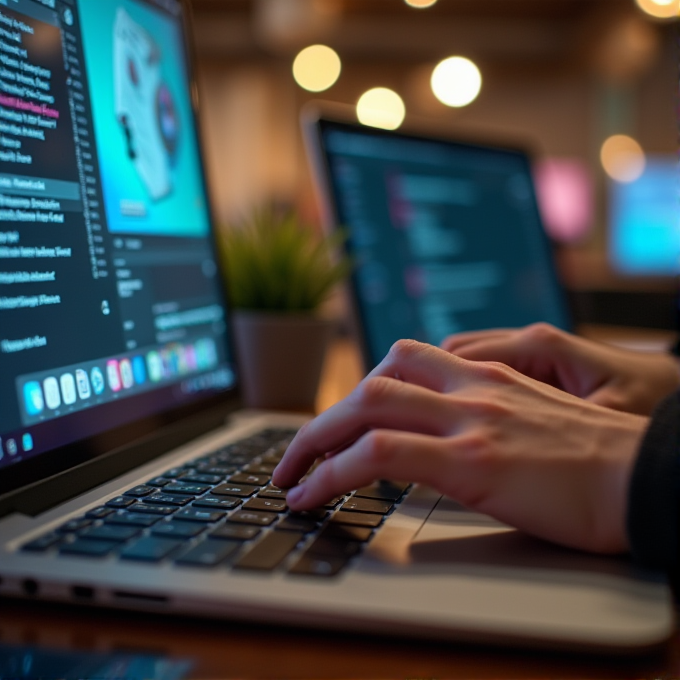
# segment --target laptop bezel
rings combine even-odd
[[[225,337],[227,354],[232,359],[235,377],[234,386],[224,392],[196,398],[189,402],[104,431],[2,468],[0,476],[0,517],[13,507],[12,500],[21,489],[30,487],[33,493],[40,481],[49,481],[70,470],[109,456],[114,453],[124,459],[126,447],[133,447],[138,442],[161,438],[165,429],[182,423],[186,432],[193,432],[189,419],[208,413],[219,414],[210,421],[215,424],[242,406],[241,391],[237,366],[236,350],[230,318],[231,305],[224,286],[217,291],[218,299],[225,311],[226,327]],[[207,181],[202,130],[199,124],[199,98],[196,74],[196,55],[193,34],[193,17],[189,0],[178,0],[180,15],[177,20],[182,29],[188,90],[201,179],[205,190],[210,232],[207,241],[212,246],[220,280],[224,281],[216,227],[215,214]],[[72,488],[67,498],[93,487],[84,479],[80,488]],[[154,5],[154,0],[141,0],[145,4]],[[166,450],[158,450],[155,455],[162,455]]]
[[[330,232],[342,228],[337,196],[334,190],[328,154],[323,143],[323,125],[339,126],[349,131],[386,137],[398,137],[411,140],[453,144],[461,147],[491,149],[518,154],[524,157],[531,170],[533,154],[528,149],[528,145],[500,143],[478,140],[458,135],[424,133],[428,121],[420,121],[394,131],[365,126],[357,122],[350,107],[328,102],[311,102],[303,108],[300,118],[305,146],[312,170],[313,181],[325,228]],[[352,271],[345,287],[347,302],[349,308],[351,329],[358,343],[365,373],[370,372],[383,357],[374,357],[366,332],[364,309],[360,302],[356,272]],[[539,238],[549,264],[551,283],[560,302],[565,319],[564,330],[573,332],[575,327],[571,302],[560,279],[555,260],[555,243],[551,241],[546,230],[542,228]],[[534,186],[532,184],[532,195],[538,219],[543,224],[538,205]],[[346,239],[343,246],[344,253],[351,260],[354,254]]]

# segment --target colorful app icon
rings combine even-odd
[[[119,366],[117,360],[108,360],[106,366],[108,382],[110,389],[114,392],[120,391],[122,387],[121,382],[119,371]]]
[[[60,382],[63,401],[65,405],[70,405],[76,402],[77,396],[76,387],[74,377],[71,373],[65,373],[60,378]]]
[[[196,344],[197,367],[202,370],[213,367],[217,362],[217,357],[215,344],[212,339],[201,339]]]
[[[48,377],[43,382],[43,390],[46,404],[49,409],[54,410],[58,408],[61,404],[61,398],[59,389],[59,385],[55,377]]]
[[[135,356],[132,361],[132,368],[135,382],[140,385],[146,382],[146,369],[143,357],[139,356]]]
[[[90,378],[93,390],[96,395],[99,395],[103,393],[105,388],[105,382],[103,374],[99,367],[92,367],[90,374]]]
[[[177,373],[177,357],[175,351],[171,348],[166,348],[161,350],[160,354],[163,374],[165,378],[173,378]]]
[[[33,450],[34,446],[33,439],[30,433],[25,433],[22,437],[22,447],[24,452],[28,452]]]
[[[78,393],[78,395],[81,400],[85,400],[90,398],[91,394],[90,382],[88,377],[87,372],[81,369],[77,369],[75,374]]]
[[[18,449],[16,441],[13,439],[8,439],[6,443],[6,448],[7,452],[10,456],[14,456],[18,453]]]
[[[152,382],[159,382],[163,377],[163,364],[159,354],[155,351],[152,351],[147,354],[147,364],[149,377]]]
[[[185,360],[188,370],[194,372],[197,368],[197,362],[195,346],[193,344],[189,344],[184,348],[184,352]]]
[[[134,380],[132,367],[131,363],[129,359],[126,358],[121,360],[119,367],[122,384],[125,389],[130,389],[134,384]]]
[[[23,393],[24,391],[24,400],[26,411],[29,416],[35,416],[40,414],[44,409],[44,401],[42,391],[39,383],[35,381],[31,381],[24,384]]]

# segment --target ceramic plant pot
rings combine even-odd
[[[251,408],[305,411],[313,412],[326,351],[332,332],[332,321],[309,314],[248,311],[236,311],[233,316],[234,336],[245,404]]]

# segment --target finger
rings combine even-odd
[[[467,345],[478,341],[504,337],[508,338],[517,331],[513,329],[494,329],[490,330],[463,332],[448,336],[442,342],[440,346],[444,351],[455,353],[458,349]]]
[[[446,470],[446,453],[441,445],[441,439],[425,435],[381,430],[373,430],[340,454],[321,463],[305,481],[287,494],[287,502],[291,509],[297,511],[307,510],[319,507],[339,495],[344,494],[380,479],[416,482],[437,486]]]
[[[274,485],[285,488],[297,483],[316,459],[330,453],[336,455],[371,429],[381,428],[442,436],[452,430],[455,420],[452,416],[451,407],[446,398],[437,393],[418,386],[383,377],[366,378],[350,397],[335,405],[302,428],[287,450],[273,474]]]

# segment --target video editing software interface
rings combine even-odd
[[[567,329],[569,322],[538,211],[528,160],[523,153],[369,131],[323,121],[321,127],[339,223],[349,229],[348,247],[355,260],[354,285],[358,293],[359,311],[371,345],[367,349],[375,365],[398,338],[412,338],[438,345],[450,333],[494,327],[517,327],[542,320]]]
[[[0,0],[0,376],[0,467],[234,386],[235,377],[225,340],[226,329],[186,70],[181,9],[175,0]]]

